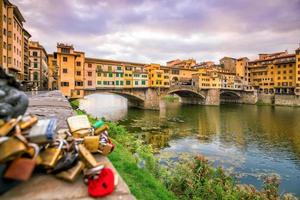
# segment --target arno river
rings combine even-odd
[[[111,94],[97,94],[88,96],[80,101],[80,108],[95,116],[102,117],[112,120],[117,121],[126,126],[129,131],[154,146],[159,153],[157,156],[163,160],[167,158],[176,161],[182,157],[189,157],[200,153],[207,157],[216,166],[222,166],[237,176],[240,183],[247,183],[252,184],[260,188],[262,183],[262,178],[269,174],[278,174],[281,178],[281,191],[288,191],[300,196],[300,108],[247,105],[224,105],[218,106],[182,105],[177,102],[169,102],[161,101],[161,111],[142,110],[131,108],[127,108],[127,101],[125,98]]]

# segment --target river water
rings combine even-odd
[[[235,175],[241,183],[245,183],[252,184],[259,188],[262,186],[262,178],[267,175],[274,174],[278,174],[281,179],[281,192],[291,192],[300,197],[300,108],[247,105],[226,105],[216,106],[182,105],[178,102],[171,102],[161,101],[161,111],[142,110],[131,108],[127,108],[127,99],[113,94],[93,94],[80,101],[80,108],[97,117],[104,117],[109,120],[118,121],[128,129],[129,131],[153,146],[159,152],[158,156],[162,159],[168,158],[175,162],[182,157],[187,157],[196,155],[200,153],[207,157],[215,166],[222,166]]]

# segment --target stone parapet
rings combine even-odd
[[[87,186],[83,182],[82,174],[73,184],[56,178],[52,175],[42,174],[34,174],[30,180],[19,185],[6,193],[0,197],[0,200],[22,200],[26,199],[35,200],[85,200],[94,199],[88,196]],[[54,117],[59,119],[58,128],[67,128],[66,118],[70,116],[74,115],[73,111],[68,101],[62,95],[59,91],[53,91],[49,92],[44,92],[34,95],[28,94],[30,102],[27,113],[37,115],[40,119]],[[136,199],[130,192],[129,188],[107,157],[96,155],[97,162],[108,162],[109,167],[119,176],[119,183],[114,192],[110,195],[100,199],[108,200],[113,199],[132,200]]]

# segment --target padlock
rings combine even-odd
[[[97,166],[97,162],[93,155],[88,151],[90,150],[87,150],[83,144],[79,144],[78,146],[78,150],[80,157],[84,163],[85,163],[86,167],[91,168]]]
[[[23,130],[29,129],[30,128],[35,124],[39,121],[38,120],[37,116],[29,115],[31,116],[26,116],[22,118],[22,119],[19,123],[20,128]]]
[[[0,119],[0,127],[5,124],[5,121],[2,119]]]
[[[74,116],[67,118],[67,122],[71,133],[77,132],[81,130],[86,130],[91,129],[91,125],[90,124],[87,116],[85,115],[76,115],[78,116]]]
[[[93,130],[94,129],[88,128],[90,129],[84,129],[72,132],[72,136],[75,138],[82,138],[91,134]]]
[[[112,193],[114,191],[115,183],[114,175],[113,171],[109,168],[103,168],[97,179],[92,179],[92,178],[88,180],[88,192],[91,197],[103,197],[107,195]]]
[[[13,180],[9,180],[4,178],[3,175],[5,172],[7,168],[7,165],[3,164],[0,164],[0,195],[1,195],[17,186],[21,183],[23,182]]]
[[[56,138],[56,130],[55,132],[57,125],[57,119],[53,118],[49,119],[39,120],[30,130],[28,135],[26,135],[26,137],[30,142],[40,144],[53,142]]]
[[[70,168],[71,168],[77,163],[78,159],[78,152],[74,151],[66,151],[68,152],[64,152],[64,154],[57,162],[55,166],[50,172],[55,174],[69,169]]]
[[[20,155],[26,152],[27,148],[26,143],[20,139],[23,136],[15,135],[13,136],[12,136],[7,139],[6,139],[0,143],[0,163],[3,163],[14,159]]]
[[[45,167],[46,168],[53,168],[56,164],[58,160],[60,155],[61,155],[63,146],[65,142],[62,140],[58,140],[59,144],[57,146],[53,147],[49,147],[45,149],[45,150],[40,153],[40,156],[42,160],[41,165]]]
[[[55,175],[57,177],[65,180],[68,181],[72,182],[76,180],[76,179],[80,174],[82,170],[83,170],[85,166],[83,162],[82,161],[78,161],[76,165],[69,169],[65,171],[63,171]]]
[[[96,129],[104,125],[104,122],[101,120],[97,121],[91,126],[95,129]]]
[[[30,157],[34,157],[35,155],[35,151],[36,151],[34,146],[30,145],[32,146],[27,146],[27,149],[25,153],[23,154]],[[35,159],[36,163],[36,165],[40,165],[42,161],[42,160],[39,154],[38,154]]]
[[[4,178],[15,180],[24,181],[28,180],[31,176],[33,172],[36,165],[36,161],[35,159],[37,158],[39,151],[39,146],[33,143],[29,143],[28,146],[30,146],[34,148],[35,150],[35,154],[33,158],[31,158],[19,157],[12,161],[11,163],[4,174]]]
[[[84,137],[84,141],[83,143],[86,148],[92,153],[94,153],[98,151],[99,146],[99,142],[100,138],[99,136],[92,135],[90,136],[86,136]]]
[[[9,134],[11,132],[21,119],[22,117],[20,116],[16,119],[12,119],[4,124],[0,127],[0,136],[5,136]]]
[[[104,125],[96,129],[95,129],[94,133],[95,135],[99,135],[103,132],[109,129],[109,126],[106,124],[104,124]]]
[[[106,144],[101,143],[99,147],[99,153],[100,153],[105,156],[106,156],[113,151],[114,147],[115,146],[111,143],[104,143]]]

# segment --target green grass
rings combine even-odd
[[[132,193],[137,199],[146,200],[153,200],[157,199],[160,200],[166,199],[164,200],[171,199],[177,199],[174,194],[166,189],[164,185],[151,175],[148,170],[137,167],[136,161],[132,154],[124,147],[114,140],[113,141],[116,145],[115,151],[108,156],[110,160],[128,185]]]
[[[116,146],[113,152],[108,156],[110,160],[119,173],[125,181],[129,187],[132,194],[139,200],[169,200],[177,199],[175,195],[171,191],[167,190],[165,186],[157,179],[145,168],[139,168],[136,160],[132,153],[132,148],[139,148],[131,144],[130,146],[126,147],[119,142],[118,141],[130,143],[127,135],[127,131],[123,127],[119,126],[114,123],[109,123],[110,127],[110,136],[114,138],[113,142]],[[86,114],[83,110],[76,109],[75,111],[77,115],[81,115]],[[88,117],[91,123],[93,123],[97,120],[88,114]],[[78,109],[77,99],[71,102],[72,107],[76,104]]]

